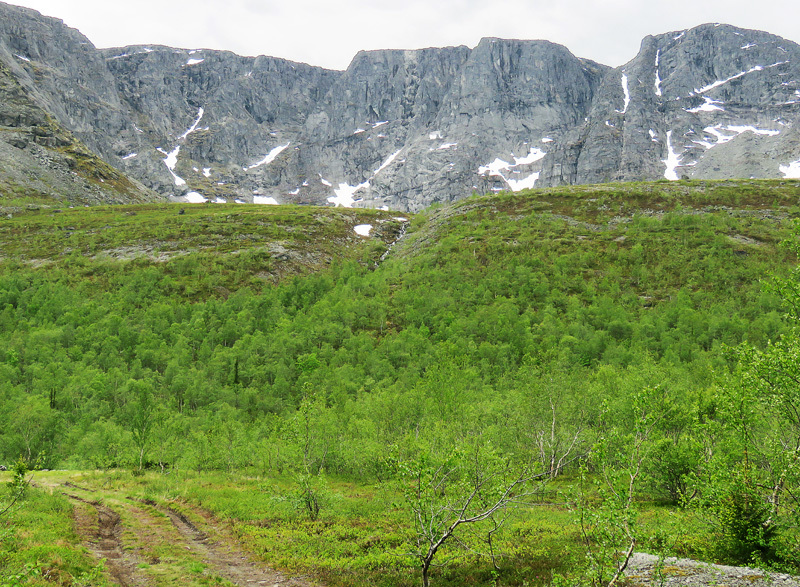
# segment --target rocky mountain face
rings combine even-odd
[[[587,120],[556,145],[544,162],[540,185],[549,185],[619,181],[692,178],[717,179],[798,177],[800,153],[800,47],[794,42],[761,32],[713,24],[644,39],[639,54],[630,62],[606,75]]]
[[[800,47],[793,42],[760,32],[713,24],[644,39],[639,55],[617,70],[573,55],[566,48],[544,41],[485,39],[476,47],[360,52],[345,71],[333,71],[270,57],[243,57],[227,52],[143,46],[98,50],[80,33],[31,10],[0,4],[0,62],[25,99],[116,169],[165,197],[189,201],[329,204],[411,210],[493,190],[624,180],[800,176]],[[0,87],[0,103],[6,102],[5,90]]]

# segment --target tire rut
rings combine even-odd
[[[183,513],[149,500],[140,500],[140,502],[153,508],[167,516],[178,531],[186,540],[194,555],[222,578],[240,587],[255,585],[262,585],[288,587],[312,587],[311,583],[300,577],[288,577],[279,572],[256,564],[245,554],[231,545],[213,539],[201,530]]]
[[[88,548],[97,558],[106,560],[106,567],[113,579],[122,587],[138,587],[147,585],[147,582],[137,569],[137,562],[131,554],[124,552],[121,539],[122,528],[120,515],[113,510],[103,505],[98,501],[86,499],[76,495],[64,492],[65,496],[72,500],[92,506],[97,514],[97,520],[96,527],[84,512],[76,510],[76,523],[79,531],[86,539]]]

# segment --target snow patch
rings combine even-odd
[[[340,183],[338,188],[334,188],[335,196],[328,197],[327,201],[336,207],[341,206],[348,208],[352,207],[356,200],[354,196],[357,191],[369,187],[369,181],[353,186],[346,183]]]
[[[520,180],[508,179],[505,180],[514,192],[520,191],[524,189],[531,189],[535,186],[535,182],[539,179],[540,174],[539,172],[535,172],[525,178]]]
[[[320,180],[322,184],[328,187],[332,187],[332,184],[324,178],[323,178],[321,174],[319,174]]]
[[[185,196],[186,201],[189,203],[204,203],[208,200],[201,194],[195,191],[189,191]]]
[[[716,137],[717,141],[715,144],[707,143],[711,146],[706,147],[709,148],[721,144],[723,144],[733,139],[737,135],[726,135],[721,132],[723,125],[718,125],[714,127],[706,127],[704,131]],[[698,143],[703,144],[702,141]]]
[[[202,170],[203,175],[207,178],[210,178],[211,174],[211,169],[210,167],[208,168],[203,168],[203,172]]]
[[[121,54],[108,58],[108,60],[115,60],[123,58],[126,58],[134,55],[137,53],[123,53],[125,54]]]
[[[522,179],[516,179],[508,178],[504,175],[503,171],[511,171],[516,167],[524,165],[529,165],[538,161],[545,157],[546,153],[540,149],[532,147],[528,155],[524,157],[518,157],[514,156],[514,163],[507,162],[499,158],[484,166],[479,167],[478,174],[484,176],[486,175],[499,177],[505,181],[514,192],[524,189],[529,189],[533,188],[540,175],[539,172],[535,172]],[[519,173],[517,170],[512,173]]]
[[[792,162],[787,165],[779,165],[779,171],[784,174],[784,179],[800,179],[800,158],[796,161]]]
[[[655,60],[655,78],[654,91],[657,96],[662,96],[661,83],[662,81],[660,77],[659,70],[660,52],[660,48],[657,52]]]
[[[761,129],[747,125],[732,125],[724,126],[720,124],[712,127],[707,127],[703,130],[707,133],[712,135],[716,138],[716,142],[700,141],[693,141],[707,149],[731,141],[739,135],[745,132],[752,132],[759,135],[774,136],[780,134],[781,130]],[[726,131],[735,134],[726,134],[722,131]]]
[[[373,177],[375,176],[394,162],[394,160],[398,157],[402,150],[402,148],[391,155],[382,163],[378,169],[373,172]]]
[[[627,110],[631,100],[630,95],[628,84],[628,79],[627,75],[623,73],[621,79],[621,83],[623,91],[624,97],[624,103],[623,110],[616,110],[617,113],[625,114]]]
[[[356,134],[360,134],[366,132],[365,129],[361,128],[359,128],[355,130],[353,134],[356,135]]]
[[[202,63],[206,59],[202,58],[200,59],[192,58],[186,62],[186,66],[191,66],[196,65]]]
[[[137,157],[138,154],[136,153],[131,153],[121,158],[123,161],[132,159],[136,157]]]
[[[496,176],[504,178],[501,172],[504,170],[509,170],[512,166],[511,164],[497,157],[494,161],[484,166],[479,167],[478,172],[479,175],[483,175]]]
[[[300,188],[296,188],[296,189],[290,192],[290,195],[298,195],[300,192]]]
[[[753,132],[754,134],[770,136],[775,136],[779,135],[781,131],[779,130],[759,129],[755,127],[747,125],[728,125],[724,129],[737,133],[737,135],[746,132]]]
[[[354,231],[360,236],[369,237],[370,233],[373,228],[371,224],[365,224],[363,225],[358,225],[354,227]]]
[[[652,129],[649,130],[649,135],[652,141],[655,142],[659,142],[657,138],[657,136],[656,132]]]
[[[372,124],[372,128],[375,129],[387,124],[388,124],[389,121],[380,121]]]
[[[279,205],[276,199],[272,197],[262,196],[253,196],[253,203],[256,204],[275,205]]]
[[[677,36],[673,37],[673,40],[678,40],[682,38],[686,33],[685,29],[684,31],[678,34]]]
[[[702,94],[722,85],[731,81],[752,73],[775,67],[789,63],[787,60],[782,62],[778,62],[768,66],[764,66],[758,65],[753,67],[748,70],[741,72],[723,80],[719,80],[701,88],[693,90],[695,94]]]
[[[277,146],[270,151],[263,159],[258,162],[247,167],[244,167],[243,170],[247,171],[256,168],[260,166],[267,165],[273,161],[274,161],[277,156],[291,144],[289,142],[285,145]]]
[[[555,140],[549,137],[545,137],[541,139],[542,144],[543,143],[549,143],[554,141]]]
[[[389,156],[373,173],[367,180],[357,185],[353,186],[343,182],[339,183],[339,187],[334,189],[335,196],[328,197],[327,201],[335,206],[340,206],[348,208],[352,207],[355,202],[358,201],[355,197],[355,193],[363,189],[368,189],[372,180],[382,171],[391,165],[397,158],[403,149],[400,149]],[[320,175],[322,183],[332,188],[331,184],[325,180]]]
[[[674,151],[671,143],[672,131],[667,131],[667,141],[668,155],[667,159],[661,161],[666,165],[666,169],[664,173],[665,178],[671,181],[675,181],[679,179],[676,170],[680,165],[680,156]]]
[[[458,143],[456,142],[454,143],[445,143],[438,147],[436,150],[447,150],[453,147],[457,147]]]
[[[181,146],[180,145],[168,153],[163,149],[159,148],[157,150],[166,156],[164,162],[173,177],[175,185],[179,187],[186,185],[186,181],[177,175],[174,170],[177,164],[179,154]]]
[[[26,62],[30,62],[31,60],[31,59],[22,55],[18,54],[14,54],[14,56]]]
[[[435,131],[429,134],[429,140],[439,140],[443,139],[443,137],[440,131]]]
[[[199,110],[198,115],[192,126],[188,130],[178,137],[178,140],[184,140],[190,134],[196,131],[199,124],[201,120],[204,115],[204,108],[200,107]]]
[[[214,200],[215,203],[220,204],[226,204],[227,202],[228,201],[223,198],[219,197],[215,197],[217,198]]]
[[[747,50],[753,47],[755,47],[758,45],[754,43],[749,43],[745,45],[740,47],[740,49],[745,50]]]
[[[687,112],[692,113],[706,112],[719,111],[724,111],[726,110],[720,106],[724,103],[706,96],[703,96],[705,103],[697,107],[689,109],[683,109]]]
[[[540,160],[546,156],[546,152],[532,146],[528,155],[524,157],[520,158],[514,157],[515,162],[515,166],[531,164]]]

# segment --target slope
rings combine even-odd
[[[9,211],[29,205],[62,205],[116,204],[152,201],[159,199],[156,194],[104,162],[47,113],[35,104],[6,66],[0,61],[0,156],[2,160],[0,167],[0,207]]]
[[[209,423],[218,417],[255,425],[271,413],[280,419],[291,414],[307,389],[323,389],[334,407],[427,387],[436,373],[460,373],[453,398],[460,405],[482,391],[500,390],[533,365],[560,372],[639,368],[650,360],[665,366],[683,387],[719,361],[719,345],[747,340],[760,346],[782,330],[776,298],[761,291],[761,277],[785,270],[795,261],[776,244],[790,234],[799,188],[796,182],[609,185],[474,198],[415,217],[407,233],[376,268],[375,264],[403,231],[404,220],[382,212],[217,206],[146,206],[29,213],[1,222],[0,322],[9,342],[0,355],[5,398],[2,410],[24,415],[29,407],[31,421],[61,423],[24,434],[27,415],[3,421],[4,458],[46,450],[51,462],[127,462],[128,418],[139,386],[177,422]],[[219,457],[173,439],[158,458],[167,461]],[[338,467],[357,472],[370,451],[352,454],[344,443]],[[100,418],[110,427],[102,437],[84,427]],[[370,224],[370,236],[360,236],[353,228]],[[416,418],[398,407],[398,418]],[[65,433],[75,442],[56,442]]]

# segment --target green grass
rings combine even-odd
[[[401,495],[393,484],[367,484],[329,478],[320,518],[313,522],[294,503],[295,481],[290,477],[252,477],[243,475],[197,474],[175,472],[165,476],[152,474],[134,482],[124,474],[99,474],[91,478],[91,484],[105,483],[116,491],[137,490],[192,516],[192,506],[200,507],[227,521],[245,548],[269,564],[293,574],[309,574],[330,587],[361,586],[411,587],[420,584],[415,558],[408,556],[414,544],[412,521]],[[558,480],[545,501],[515,510],[496,544],[502,585],[549,585],[554,574],[575,572],[583,563],[583,541],[577,514],[567,505],[575,479]],[[692,512],[656,503],[642,503],[640,550],[711,560],[709,529],[702,519]],[[453,546],[444,550],[440,559],[448,564],[435,570],[436,585],[491,585],[493,575],[491,561]]]
[[[272,206],[150,204],[142,205],[31,210],[0,221],[0,273],[45,275],[48,279],[71,283],[89,292],[115,290],[133,275],[150,282],[162,277],[168,280],[163,286],[171,294],[196,299],[206,296],[223,297],[242,287],[261,287],[281,281],[287,277],[325,270],[332,263],[350,259],[372,265],[396,237],[400,226],[391,214],[377,211]],[[373,238],[359,237],[352,228],[359,224],[374,224]]]
[[[89,585],[101,587],[109,584],[99,571],[97,562],[87,552],[75,530],[72,516],[73,508],[67,498],[43,489],[29,488],[24,498],[0,519],[0,585],[6,586],[27,585]],[[0,480],[4,485],[9,475],[0,473]],[[6,501],[0,498],[0,510],[4,509]],[[5,499],[5,486],[0,491]]]

